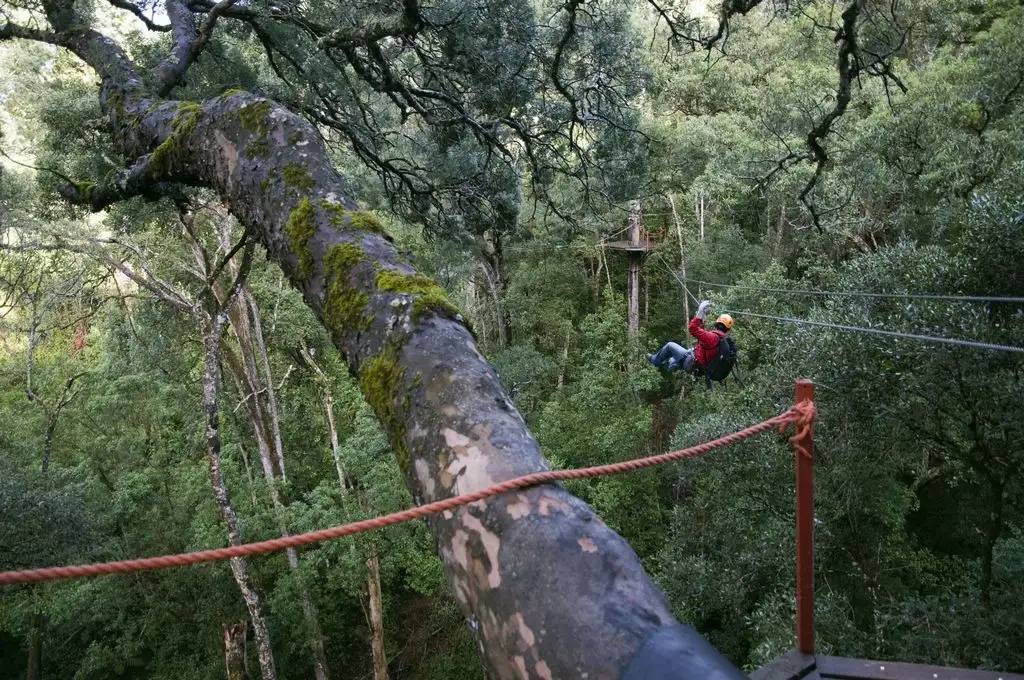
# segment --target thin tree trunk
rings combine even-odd
[[[265,387],[267,399],[271,433],[273,440],[275,453],[280,471],[282,480],[286,482],[286,476],[277,397],[273,382],[273,378],[263,332],[260,312],[255,299],[248,287],[244,287],[239,301],[247,303],[251,314],[253,337],[255,341],[255,348],[259,353],[266,383]]]
[[[370,540],[369,547],[370,556],[366,563],[368,568],[367,587],[370,613],[371,641],[374,675],[374,680],[387,680],[388,676],[384,639],[383,612],[383,605],[380,584],[380,568],[375,544]],[[303,358],[314,372],[322,390],[333,456],[335,461],[340,485],[343,490],[348,490],[353,486],[341,460],[339,438],[333,411],[333,397],[329,379],[326,373],[315,361],[307,348],[302,347],[301,351]],[[362,497],[358,497],[359,504],[365,511],[365,504]]]
[[[260,374],[256,365],[256,354],[266,350],[258,348],[255,338],[263,334],[258,327],[258,315],[250,314],[250,306],[255,309],[256,303],[247,287],[242,287],[237,305],[231,307],[235,337],[238,342],[241,361],[230,358],[227,363],[237,385],[248,387],[250,396],[246,400],[246,411],[249,416],[251,427],[255,434],[263,471],[275,512],[281,537],[289,537],[290,533],[284,519],[286,507],[280,495],[274,462],[284,481],[284,463],[276,415],[276,407],[271,405],[264,409],[259,405],[264,394],[271,403],[272,379],[267,361],[265,376]],[[300,600],[309,635],[309,642],[313,652],[315,676],[317,680],[329,680],[329,671],[323,637],[316,606],[304,582],[300,587]],[[293,547],[285,550],[290,570],[298,572],[300,568],[298,553]],[[277,433],[276,445],[272,447],[270,441],[272,431]],[[267,428],[268,413],[272,424]]]
[[[278,473],[286,481],[283,454],[281,450],[273,446],[273,428],[268,421],[269,405],[264,405],[264,392],[273,388],[269,381],[265,384],[257,365],[252,317],[249,312],[244,289],[236,303],[231,309],[232,328],[239,346],[241,363],[245,373],[245,379],[251,390],[247,407],[256,412],[258,419],[252,422],[254,429],[258,426],[262,431],[261,438],[271,450],[272,471],[271,476],[276,478]],[[275,465],[276,471],[272,470]]]
[[[557,382],[556,389],[560,391],[563,390],[566,371],[568,363],[570,344],[572,330],[570,326],[566,333],[566,338],[562,356],[562,360],[557,378]]]
[[[995,546],[1002,532],[1003,520],[1004,490],[1005,486],[1002,479],[992,477],[989,482],[992,495],[989,522],[985,534],[985,543],[982,558],[982,571],[979,585],[982,602],[989,606],[993,576],[993,555]]]
[[[227,680],[248,680],[248,675],[246,667],[246,622],[244,621],[235,624],[222,626],[222,632],[225,652],[226,674]]]
[[[203,384],[204,408],[206,415],[206,442],[211,482],[216,503],[227,528],[230,545],[238,545],[242,543],[236,513],[231,503],[223,478],[221,468],[221,444],[219,432],[218,390],[220,365],[220,325],[216,320],[211,323],[201,323],[205,350]],[[246,562],[241,558],[231,558],[230,567],[250,614],[258,650],[262,680],[275,680],[276,674],[268,626],[263,614],[259,595],[252,585]]]
[[[705,235],[705,207],[704,190],[700,188],[697,209],[697,215],[699,223],[699,240],[703,242]]]
[[[504,347],[508,346],[510,339],[507,321],[505,317],[503,302],[504,287],[500,272],[491,261],[487,256],[482,267],[489,292],[492,298],[497,329],[499,346]]]
[[[686,268],[686,255],[684,245],[681,223],[674,201],[671,194],[666,194],[670,205],[677,233],[680,251],[680,270],[683,288],[684,315],[686,320],[690,320],[689,305],[689,294],[685,284],[687,279]],[[689,338],[688,334],[684,334],[684,345],[689,346]]]
[[[374,680],[388,680],[388,668],[384,641],[383,618],[383,605],[380,582],[380,568],[375,546],[371,541],[369,546],[370,556],[366,563],[368,570],[367,582],[370,610],[370,619],[372,634],[372,648]]]
[[[51,458],[53,437],[57,424],[59,413],[55,412],[48,415],[47,424],[44,434],[43,449],[43,459],[41,469],[42,475],[44,480],[48,480],[48,472]]]
[[[333,411],[334,405],[333,394],[327,374],[315,361],[307,348],[303,346],[300,351],[303,358],[311,369],[313,370],[317,380],[320,384],[328,428],[332,454],[335,464],[341,489],[347,489],[351,486],[340,456],[340,443],[335,419]]]
[[[780,209],[779,219],[777,223],[776,236],[773,257],[776,260],[780,259],[782,252],[782,246],[785,232],[786,208],[784,204]]]
[[[32,617],[26,676],[27,680],[41,680],[42,676],[42,649],[43,631],[45,620],[42,612],[36,612]]]

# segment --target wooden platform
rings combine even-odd
[[[643,240],[637,243],[633,243],[623,240],[604,243],[604,246],[610,249],[629,252],[649,252],[655,250],[657,243],[649,240]]]
[[[1024,680],[1024,675],[1012,673],[963,669],[895,662],[865,660],[819,655],[812,656],[802,654],[794,650],[750,674],[751,680],[965,680]]]

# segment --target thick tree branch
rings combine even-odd
[[[140,7],[129,0],[107,0],[110,5],[128,11],[137,17],[149,30],[157,32],[167,32],[173,30],[170,25],[157,24],[147,17]]]
[[[137,160],[133,167],[116,172],[110,180],[98,184],[75,182],[67,179],[57,188],[61,196],[70,202],[88,207],[92,212],[98,212],[117,202],[140,195],[150,200],[157,200],[174,191],[174,186],[157,180],[151,162],[153,154],[147,154]]]
[[[418,0],[403,0],[403,9],[401,13],[377,18],[373,21],[361,26],[347,26],[334,29],[319,39],[318,43],[323,46],[336,47],[362,45],[368,45],[388,37],[414,37],[423,24],[419,8]]]
[[[171,22],[174,45],[171,55],[156,66],[155,71],[158,83],[157,96],[166,97],[181,81],[187,71],[212,38],[217,21],[238,0],[222,0],[209,9],[201,25],[197,30],[191,10],[187,4],[178,0],[167,0],[166,9]]]

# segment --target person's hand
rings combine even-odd
[[[712,305],[711,301],[705,300],[699,304],[698,309],[695,316],[703,321],[706,317],[706,316]]]

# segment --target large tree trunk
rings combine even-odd
[[[220,324],[201,322],[204,346],[204,364],[203,385],[204,407],[206,415],[206,443],[211,482],[217,507],[227,528],[230,545],[238,545],[242,543],[236,514],[229,497],[221,471],[221,446],[219,430],[218,390],[220,366]],[[241,558],[231,558],[230,568],[248,609],[253,626],[263,680],[275,680],[276,672],[270,640],[269,630],[263,614],[259,595],[252,584],[246,561]]]
[[[287,108],[253,95],[232,91],[200,103],[161,100],[154,93],[170,90],[202,38],[186,5],[168,2],[175,12],[174,54],[149,75],[151,86],[117,43],[96,32],[68,3],[45,3],[53,33],[9,24],[0,29],[0,38],[25,37],[64,46],[84,60],[101,78],[100,104],[123,154],[138,161],[111,182],[67,193],[97,210],[129,195],[154,194],[168,182],[212,188],[280,266],[331,335],[387,433],[411,494],[418,503],[449,497],[548,466],[530,432],[443,291],[400,256],[372,215],[360,210],[333,167],[319,131]],[[477,635],[490,673],[494,678],[619,677],[659,654],[707,677],[744,677],[689,629],[677,626],[664,597],[644,572],[634,551],[584,504],[557,485],[544,485],[490,499],[428,520],[456,599]]]

